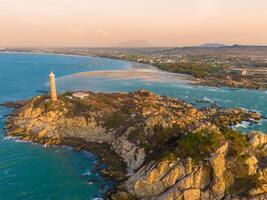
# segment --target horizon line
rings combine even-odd
[[[77,49],[88,49],[99,48],[99,49],[103,48],[118,49],[137,48],[143,49],[148,48],[181,48],[200,47],[213,48],[228,47],[240,46],[255,47],[267,47],[267,44],[232,44],[214,43],[202,43],[204,44],[194,45],[188,45],[178,46],[180,45],[174,46],[143,46],[137,47],[139,46],[123,46],[119,47],[113,46],[18,46],[0,47],[0,50],[11,49],[46,49],[44,48],[51,49],[61,49],[65,48],[70,49],[70,48]],[[208,46],[204,46],[206,45],[212,45]],[[212,47],[213,44],[214,45],[216,46]]]

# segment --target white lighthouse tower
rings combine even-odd
[[[57,100],[57,93],[56,88],[55,75],[52,71],[49,76],[50,78],[50,94],[51,100],[52,102],[56,102]]]

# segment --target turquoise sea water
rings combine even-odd
[[[73,151],[67,148],[44,148],[39,145],[18,142],[4,138],[4,124],[10,109],[0,106],[0,200],[7,200],[79,200],[92,199],[95,197],[100,197],[110,184],[108,181],[103,179],[98,173],[90,174],[94,167],[97,157],[92,154],[83,152],[79,153]],[[0,54],[0,103],[28,98],[33,96],[39,94],[38,90],[48,90],[47,81],[49,72],[53,70],[59,77],[78,72],[90,70],[98,70],[123,68],[127,68],[129,64],[125,62],[104,59],[72,56],[35,55],[25,54],[15,54]],[[88,184],[91,180],[97,181],[96,183]]]
[[[150,67],[146,67],[146,73],[151,73],[151,79],[146,79],[142,76],[131,78],[123,78],[116,76],[110,76],[110,71],[97,76],[78,76],[73,74],[90,71],[95,71],[112,70],[119,73],[126,70],[140,70],[140,67],[133,67],[132,63],[121,61],[101,58],[57,55],[4,53],[6,54],[0,54],[0,103],[7,101],[13,101],[28,98],[38,94],[42,90],[48,90],[48,74],[52,69],[57,76],[58,89],[61,91],[68,90],[91,90],[99,92],[132,91],[143,88],[148,89],[160,94],[178,97],[199,107],[209,106],[211,103],[216,102],[218,106],[226,108],[233,107],[241,107],[260,112],[267,117],[267,91],[263,92],[251,90],[244,90],[224,88],[215,88],[194,86],[186,84],[186,82],[177,80],[177,76],[162,72]],[[0,199],[7,200],[55,200],[67,199],[74,200],[92,199],[100,196],[112,183],[106,180],[97,173],[92,173],[97,158],[94,154],[83,152],[77,153],[68,148],[61,148],[57,147],[49,148],[45,148],[39,145],[28,143],[23,143],[10,139],[4,138],[4,124],[10,110],[0,105]],[[247,131],[252,130],[261,130],[267,132],[267,124],[264,119],[259,125],[250,126],[249,124],[244,123],[237,127]],[[87,184],[92,180],[97,180],[91,184]],[[158,75],[161,78],[153,78]]]

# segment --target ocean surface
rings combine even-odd
[[[134,91],[142,88],[151,90],[159,94],[171,96],[180,98],[198,107],[206,107],[216,103],[216,105],[223,108],[240,107],[258,112],[267,117],[267,92],[241,89],[217,88],[190,85],[184,76],[177,75],[161,71],[151,66],[140,65],[124,61],[92,57],[39,54],[11,53],[0,53],[0,103],[28,98],[48,91],[48,76],[51,70],[56,74],[58,90],[62,92],[69,90],[90,90],[98,92],[113,92]],[[25,143],[5,137],[4,132],[5,122],[11,109],[0,106],[0,200],[87,200],[101,198],[102,194],[112,186],[112,182],[103,178],[99,173],[93,170],[98,159],[96,155],[86,152],[74,152],[70,147],[57,147],[45,148],[39,144]],[[260,124],[254,125],[245,122],[235,127],[246,132],[253,130],[259,130],[267,132],[267,120],[262,120]]]

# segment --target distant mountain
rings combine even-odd
[[[149,42],[142,40],[127,40],[129,41],[125,41],[114,45],[113,47],[122,48],[138,48],[151,47],[151,44]]]
[[[231,46],[234,48],[266,48],[267,46],[267,45],[245,45],[235,44]]]
[[[201,47],[214,48],[223,47],[227,46],[227,45],[219,43],[206,43],[199,46]]]

